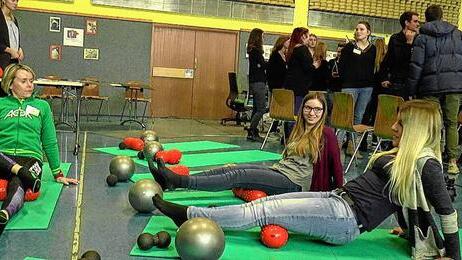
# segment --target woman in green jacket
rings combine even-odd
[[[30,187],[34,192],[39,190],[42,171],[43,151],[46,156],[56,182],[66,184],[77,184],[79,180],[65,177],[61,171],[58,144],[51,109],[47,102],[33,97],[35,73],[30,67],[22,64],[11,64],[5,70],[1,85],[3,90],[9,95],[0,99],[0,142],[0,178],[9,180],[6,199],[1,206],[0,215],[0,235],[10,218],[21,209],[24,203],[25,191]]]

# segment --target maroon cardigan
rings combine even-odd
[[[324,147],[321,153],[320,159],[313,166],[313,173],[310,191],[329,191],[339,187],[343,186],[344,179],[343,170],[340,157],[340,152],[337,139],[333,129],[328,127],[324,127],[323,131],[324,143]]]

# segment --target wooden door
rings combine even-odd
[[[224,104],[229,93],[228,72],[235,71],[235,67],[237,39],[237,33],[217,31],[198,30],[154,25],[152,43],[152,68],[157,71],[162,70],[162,76],[152,76],[152,83],[153,89],[152,94],[151,115],[155,117],[167,117],[209,119],[219,119],[230,116],[230,109]]]
[[[196,65],[193,88],[193,98],[192,117],[200,119],[220,119],[229,116],[230,109],[224,104],[229,93],[228,72],[235,71],[237,33],[233,33],[214,31],[197,31],[195,39],[195,58]]]
[[[179,28],[165,27],[153,25],[151,56],[152,67],[158,67],[180,69],[190,69],[194,67],[195,31]],[[185,78],[159,77],[152,76],[152,92],[151,115],[155,117],[168,117],[191,118],[193,83],[193,79]]]

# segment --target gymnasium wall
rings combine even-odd
[[[77,80],[86,77],[95,77],[102,81],[101,94],[110,97],[110,107],[114,114],[120,113],[121,105],[125,89],[109,87],[109,82],[125,82],[129,80],[137,80],[150,83],[150,63],[152,27],[152,23],[109,19],[97,18],[97,31],[95,35],[84,35],[84,47],[62,46],[61,60],[51,60],[49,56],[49,47],[53,44],[63,45],[63,27],[85,29],[86,17],[82,16],[53,13],[43,13],[28,11],[19,11],[15,13],[19,22],[21,33],[21,44],[25,54],[24,63],[32,66],[40,78],[49,75],[56,75],[62,78]],[[87,60],[83,58],[84,48],[99,48],[99,60]],[[61,18],[61,32],[49,32],[49,26],[50,16]],[[95,111],[93,105],[90,111]]]

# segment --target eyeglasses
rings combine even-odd
[[[323,108],[319,107],[316,107],[304,106],[303,109],[304,112],[306,112],[310,113],[312,111],[316,114],[318,115],[322,113],[323,112]]]

